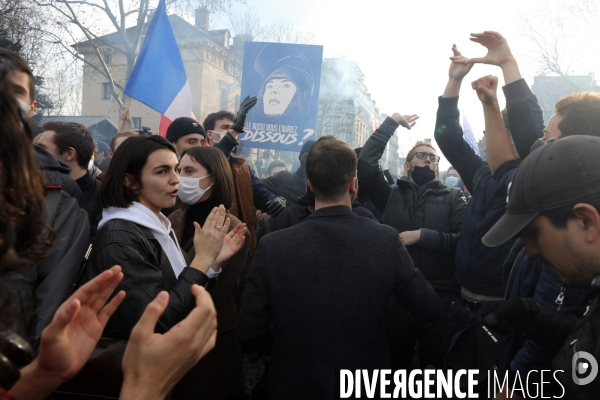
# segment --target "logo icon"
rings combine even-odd
[[[575,353],[572,359],[572,376],[574,383],[581,386],[586,385],[590,383],[597,377],[598,373],[598,363],[594,357],[590,353],[581,351]],[[588,375],[585,377],[583,376]]]

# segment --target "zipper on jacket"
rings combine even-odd
[[[565,287],[561,287],[561,289],[554,303],[558,305],[557,311],[561,311],[560,310],[563,304],[565,295],[565,291],[566,291]]]

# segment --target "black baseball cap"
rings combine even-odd
[[[174,143],[180,138],[187,135],[192,134],[199,134],[206,138],[205,130],[197,121],[192,118],[188,117],[179,117],[172,122],[167,129],[166,135],[166,139],[173,143]]]
[[[482,240],[485,245],[491,247],[499,246],[519,234],[539,213],[593,199],[600,198],[600,137],[576,135],[557,140],[540,147],[524,159],[515,172],[512,182],[509,186],[506,212],[502,218],[483,236]]]

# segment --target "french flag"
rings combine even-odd
[[[181,54],[171,25],[167,15],[165,0],[161,0],[149,24],[143,44],[135,65],[124,90],[125,94],[159,112],[161,116],[159,134],[164,137],[168,127],[173,120],[179,117],[194,117],[192,113],[192,97]]]

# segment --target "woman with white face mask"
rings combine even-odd
[[[243,394],[244,388],[242,354],[237,337],[236,329],[237,309],[235,302],[235,291],[238,281],[247,259],[250,242],[250,236],[245,226],[239,219],[228,213],[231,224],[221,253],[215,262],[220,272],[218,279],[212,279],[207,288],[211,294],[217,311],[218,333],[215,349],[206,355],[175,387],[172,399],[210,398],[228,399]],[[203,224],[215,204],[223,204],[228,211],[235,201],[235,195],[233,177],[229,163],[221,150],[216,147],[191,147],[182,154],[180,162],[180,180],[178,196],[184,205],[169,216],[174,232],[182,250],[193,257],[194,253],[193,239],[194,227],[193,222]]]

